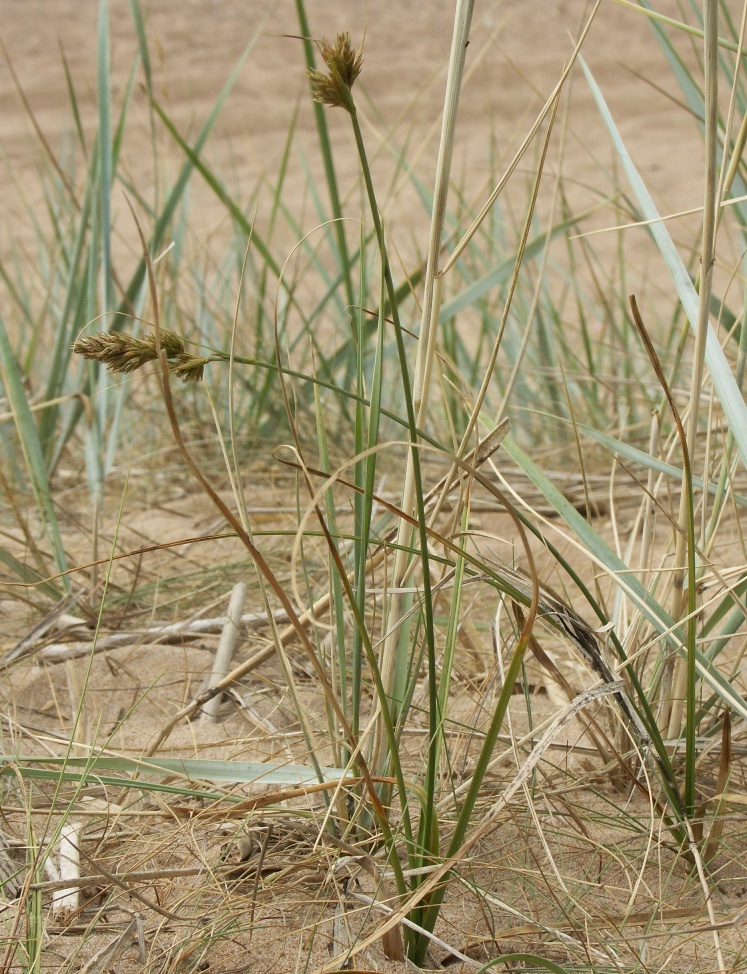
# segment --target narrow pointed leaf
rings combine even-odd
[[[644,219],[654,221],[649,228],[667,267],[692,329],[696,330],[698,319],[698,296],[687,270],[651,197],[624,144],[601,92],[583,58],[578,57],[598,108],[622,163],[641,210]],[[714,388],[728,421],[743,463],[747,468],[747,407],[726,359],[713,327],[709,325],[705,355],[706,365],[712,380]]]

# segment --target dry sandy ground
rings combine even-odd
[[[142,944],[149,971],[284,971],[327,963],[328,921],[340,889],[328,881],[333,856],[309,843],[308,835],[295,836],[292,856],[284,859],[282,842],[268,853],[275,856],[274,871],[256,885],[253,876],[228,887],[204,878],[226,852],[240,820],[219,823],[195,803],[169,804],[150,797],[136,819],[112,818],[110,808],[117,805],[104,788],[90,799],[114,804],[94,822],[86,849],[110,870],[151,872],[141,883],[152,910],[120,889],[111,900],[111,934],[100,932],[87,940],[80,962],[74,960],[75,936],[102,905],[95,884],[82,916],[68,925],[48,923],[45,964],[51,970],[72,970],[91,958],[95,948],[124,940],[86,972],[105,968],[139,969],[137,938],[121,921],[122,915],[146,917]],[[226,173],[241,200],[249,200],[258,178],[277,169],[294,109],[312,171],[319,170],[292,0],[154,0],[145,2],[156,92],[185,136],[195,136],[232,67],[255,32],[258,40],[221,115],[207,156],[217,171]],[[506,161],[550,93],[589,5],[581,0],[505,0],[499,3],[477,3],[470,48],[469,77],[462,100],[454,172],[474,205],[484,196],[491,174],[491,152]],[[362,83],[380,115],[363,103],[364,128],[373,145],[381,135],[401,144],[411,138],[419,174],[430,181],[454,7],[449,0],[309,0],[306,8],[316,37],[348,29],[355,41],[366,33]],[[644,18],[604,0],[587,44],[587,59],[612,108],[621,131],[663,213],[698,206],[702,178],[702,145],[693,120],[673,107],[665,91],[673,86],[665,64]],[[88,132],[93,131],[97,0],[0,0],[0,36],[35,117],[54,152],[60,151],[72,128],[60,51],[67,56]],[[91,714],[94,723],[103,714],[102,732],[113,734],[112,746],[137,752],[192,695],[206,671],[213,642],[154,648],[134,645],[122,653],[101,654],[93,664]],[[287,753],[290,719],[278,701],[282,676],[276,666],[258,674],[249,687],[252,704],[217,727],[181,725],[169,740],[170,754],[265,758]],[[0,175],[0,251],[8,253],[13,239],[32,254],[32,222],[24,204],[41,208],[41,190],[35,174],[42,153],[6,68],[0,65],[0,148],[7,164]],[[127,523],[127,544],[146,543],[207,532],[216,527],[211,513],[168,467],[154,474],[151,469],[148,496],[141,499],[150,509]],[[472,903],[454,902],[440,930],[443,936],[484,960],[486,950],[530,949],[563,962],[567,955],[535,928],[497,912],[491,920]],[[573,894],[583,899],[591,887],[588,862],[605,880],[603,897],[589,898],[589,912],[616,917],[618,923],[627,908],[635,871],[618,865],[602,820],[583,841],[577,835],[565,851],[568,876],[579,878]],[[596,200],[587,183],[607,192],[599,161],[610,164],[609,142],[581,77],[574,77],[566,138],[565,175],[577,185],[578,202]],[[13,717],[49,735],[68,730],[70,675],[62,667],[29,668],[16,675]],[[482,882],[531,913],[534,886],[521,886],[522,854],[543,856],[520,817],[472,867]],[[155,179],[144,97],[137,87],[124,149],[124,171],[147,196]],[[127,0],[110,0],[115,104],[121,96],[136,44]],[[223,597],[235,548],[223,543],[178,555],[184,574],[200,571],[200,559],[223,564],[215,586],[207,587],[202,602]],[[386,212],[390,230],[406,252],[412,229],[422,237],[423,213],[409,196],[393,197]],[[207,247],[219,238],[212,235],[224,217],[211,195],[197,182],[193,192],[194,236]],[[286,484],[264,473],[254,499],[282,527]],[[291,162],[287,200],[296,206],[304,228],[313,225],[306,184],[297,156]],[[147,565],[156,603],[167,611],[180,595],[159,589],[159,573],[174,577],[174,553],[163,553]],[[344,186],[354,184],[355,164],[343,119],[330,115]],[[157,138],[162,180],[175,173],[178,157],[164,134]],[[691,892],[671,891],[670,908],[702,914]],[[583,941],[584,925],[571,916],[553,923]],[[200,878],[166,876],[164,868],[204,868]],[[405,969],[383,959],[379,950],[365,958],[382,971]],[[576,797],[570,793],[552,813],[572,817]],[[71,511],[85,517],[85,495],[71,493]],[[383,152],[374,163],[383,186],[389,165]],[[300,665],[297,676],[312,700],[313,682]],[[488,934],[492,924],[509,932],[497,946]],[[255,941],[247,943],[248,916],[256,920]],[[255,635],[241,651],[247,655],[264,641]],[[657,9],[676,15],[675,2],[657,3]],[[653,909],[657,891],[644,897],[643,909]],[[649,816],[649,808],[636,807],[632,818]],[[637,259],[642,268],[647,260],[647,243]],[[120,214],[120,231],[127,238],[127,220]],[[551,876],[542,894],[551,899]],[[605,934],[593,934],[597,951]],[[465,698],[472,685],[464,674]]]

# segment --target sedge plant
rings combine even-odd
[[[398,516],[402,526],[390,540],[396,554],[393,575],[397,585],[418,580],[403,602],[398,593],[383,621],[382,654],[377,656],[365,613],[367,575],[374,560],[370,547],[380,416],[385,414],[382,404],[384,329],[389,320],[378,312],[373,373],[369,384],[366,373],[366,335],[357,316],[356,451],[352,489],[356,498],[353,567],[348,570],[328,499],[321,504],[343,472],[330,476],[324,436],[324,409],[316,406],[322,469],[315,472],[304,458],[303,442],[295,431],[294,411],[287,384],[303,375],[281,365],[282,347],[276,336],[276,361],[301,475],[311,494],[310,505],[331,554],[337,641],[347,639],[340,601],[343,593],[353,619],[352,658],[338,646],[339,698],[323,676],[329,653],[301,637],[326,688],[325,699],[344,729],[342,757],[356,767],[371,768],[348,825],[338,819],[338,829],[383,826],[387,855],[410,926],[405,926],[408,956],[422,964],[443,900],[449,871],[479,834],[466,837],[537,619],[541,615],[570,635],[590,655],[637,728],[641,721],[601,661],[592,636],[577,617],[542,595],[530,548],[519,516],[478,468],[492,453],[476,448],[472,460],[447,452],[454,469],[432,497],[437,508],[456,485],[463,489],[469,480],[480,484],[506,506],[524,550],[530,580],[484,564],[459,543],[436,530],[423,482],[421,455],[427,439],[427,388],[436,342],[436,329],[421,347],[417,400],[411,380],[408,358],[382,222],[352,89],[362,67],[362,55],[342,33],[333,44],[323,43],[319,49],[327,70],[309,72],[314,98],[349,114],[379,256],[381,287],[379,309],[387,308],[393,330],[397,372],[405,415],[397,418],[407,435],[409,480]],[[445,660],[453,659],[457,639],[460,599],[467,574],[483,573],[496,590],[528,609],[521,624],[466,793],[455,809],[456,817],[445,856],[440,853],[441,826],[436,817],[436,784],[446,753],[444,733],[452,663],[438,667],[431,551],[435,542],[448,552],[439,584],[453,580]],[[150,359],[185,380],[199,380],[207,363],[223,356],[187,353],[180,337],[158,329],[146,340],[100,336],[80,339],[75,350],[124,373]],[[406,780],[400,743],[408,721],[421,658],[428,674],[428,743],[422,784]],[[438,321],[443,276],[436,273],[442,226],[438,221],[430,252],[431,297],[423,321]],[[271,578],[258,550],[189,458],[195,476],[236,530],[263,574]],[[373,710],[364,727],[361,711],[365,659],[373,686]],[[677,786],[660,739],[657,750],[669,796],[677,803]],[[508,310],[533,219],[530,208],[506,304]],[[300,636],[305,630],[275,581],[270,581]],[[388,817],[396,797],[401,819],[400,831],[393,830]],[[398,843],[403,840],[407,855],[407,880],[398,865]],[[473,430],[487,386],[485,381],[471,422]],[[469,524],[469,501],[461,505],[463,529]],[[455,49],[465,47],[458,16]],[[172,427],[187,459],[171,404]],[[326,383],[313,377],[317,396]],[[502,330],[495,341],[493,365],[500,345]],[[373,802],[374,816],[369,818],[364,810]],[[322,487],[317,489],[311,479],[322,477]],[[469,15],[460,24],[468,34]],[[549,100],[545,115],[556,102]]]
[[[736,478],[744,465],[747,418],[740,392],[747,346],[743,312],[729,310],[693,260],[680,257],[587,68],[587,79],[630,186],[617,183],[598,202],[629,222],[645,221],[671,275],[680,306],[667,309],[668,331],[655,327],[644,295],[630,307],[624,273],[614,296],[586,291],[583,264],[595,280],[601,267],[587,241],[562,240],[581,221],[558,190],[559,217],[544,224],[536,204],[544,160],[563,109],[560,99],[592,17],[557,85],[466,236],[457,232],[463,200],[449,213],[447,192],[454,192],[448,162],[472,10],[459,3],[436,191],[433,195],[405,171],[433,217],[427,253],[402,285],[395,281],[385,220],[357,102],[363,53],[343,34],[319,47],[322,68],[315,67],[313,46],[304,42],[331,209],[323,213],[324,192],[314,190],[327,252],[297,225],[281,199],[293,128],[272,198],[270,233],[262,233],[204,158],[203,149],[224,94],[195,142],[187,143],[149,86],[153,114],[187,158],[172,192],[149,217],[154,225],[136,272],[123,289],[111,273],[108,301],[120,290],[122,316],[103,334],[63,332],[55,389],[67,390],[70,345],[88,361],[82,391],[102,389],[101,369],[126,376],[148,364],[161,375],[171,428],[185,463],[242,543],[291,623],[274,634],[265,659],[297,641],[322,691],[318,719],[304,715],[309,767],[291,769],[322,797],[325,830],[376,855],[381,849],[396,889],[394,913],[350,948],[356,954],[382,931],[403,926],[407,956],[422,965],[450,884],[465,879],[459,864],[501,820],[512,796],[539,794],[535,772],[561,727],[603,698],[621,717],[619,738],[597,713],[595,732],[618,780],[648,798],[675,851],[708,891],[707,868],[717,868],[730,770],[730,738],[747,709],[739,680],[747,585],[742,571],[726,577],[713,556],[730,509],[745,506]],[[298,479],[300,530],[294,556],[303,580],[294,599],[264,559],[260,539],[232,512],[187,448],[168,379],[174,375],[194,389],[222,364],[250,405],[241,419],[254,430],[284,414],[293,452],[278,455]],[[201,177],[233,220],[248,280],[256,283],[251,350],[181,333],[171,309],[179,295],[159,300],[156,274],[167,280],[168,260],[156,262],[191,172]],[[707,131],[706,219],[699,249],[710,268],[719,226],[719,195],[742,195],[746,99],[741,83],[741,36],[724,16],[731,38],[722,46],[713,3],[702,26],[708,71],[702,94],[656,21],[655,26],[685,95]],[[516,683],[541,635],[573,645],[603,685],[579,694],[550,728],[527,737],[523,762],[510,786],[495,797],[491,779]],[[585,509],[569,500],[537,448],[560,444],[586,462],[592,449],[645,474],[645,498],[627,539],[617,523],[613,544]],[[501,676],[485,695],[485,712],[465,728],[451,712],[458,657],[477,585],[491,604],[520,606],[510,625],[495,624]],[[346,114],[359,163],[365,212],[352,247],[322,104]],[[472,497],[478,489],[507,512],[521,570],[484,554],[472,540]],[[291,273],[272,253],[272,233],[280,220],[299,235],[298,254],[320,283],[316,306],[309,314]],[[144,777],[138,788],[178,793],[182,785],[150,783],[147,775],[177,768],[153,753],[150,767],[106,755],[79,770],[115,787],[117,771]],[[49,477],[84,414],[77,400],[58,412],[45,412],[41,450]],[[525,214],[513,224],[503,191],[541,140]],[[110,190],[117,164],[110,119],[91,170],[95,185]],[[699,751],[720,744],[719,803],[710,805],[699,772]],[[106,264],[106,212],[89,203],[98,220],[93,255],[70,262],[90,275]],[[691,326],[698,333],[689,406],[677,400]],[[713,89],[715,69],[731,72],[729,115],[721,118]],[[466,781],[456,784],[454,728],[465,735],[470,762]],[[566,598],[558,598],[540,580],[535,551],[547,556]],[[385,494],[380,484],[393,466],[406,485],[399,501]],[[124,327],[125,315],[143,316],[150,296],[153,330]],[[512,463],[542,503],[514,489],[507,472]],[[714,300],[731,335],[722,346],[712,330]],[[341,325],[326,347],[317,327],[326,313]],[[413,760],[410,734],[422,712],[425,744]],[[580,355],[567,335],[568,305],[580,322]],[[724,421],[724,440],[700,446],[715,416]],[[672,525],[664,556],[658,550],[657,513]],[[568,254],[570,268],[553,284],[558,242]],[[3,377],[22,417],[23,383]],[[138,4],[133,0],[143,65],[149,62]],[[479,323],[472,345],[459,322],[473,313]],[[421,309],[409,310],[410,284],[424,286]],[[260,766],[234,771],[238,783],[257,781]],[[600,390],[601,378],[615,389],[614,416]],[[437,484],[428,479],[434,457],[447,469]],[[583,553],[584,569],[566,555],[568,539]],[[80,301],[80,314],[90,321],[103,307]],[[107,113],[106,61],[102,58],[101,111]],[[297,2],[300,33],[311,35],[301,0]],[[415,355],[408,317],[421,320]],[[594,315],[602,320],[604,343],[591,334]],[[443,240],[463,240],[441,261]],[[709,605],[699,597],[705,584],[717,590]],[[109,423],[111,396],[96,405]],[[234,800],[215,789],[203,793],[218,802]],[[520,958],[550,969],[552,962],[525,954]],[[186,769],[208,780],[207,764]],[[494,419],[510,416],[513,434]],[[90,224],[75,237],[83,249]],[[275,309],[265,306],[274,281]]]

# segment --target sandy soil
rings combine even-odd
[[[251,819],[260,841],[266,834],[269,860],[263,875],[219,872],[239,858],[237,838],[246,827],[246,808],[215,820],[210,803],[147,795],[134,816],[120,812],[120,796],[104,785],[89,794],[91,827],[84,847],[100,869],[146,873],[139,886],[152,910],[121,884],[107,906],[112,923],[84,936],[81,964],[107,943],[116,947],[86,971],[112,968],[175,971],[287,971],[329,963],[329,920],[338,902],[353,910],[331,875],[339,850],[317,845],[303,832],[287,836],[283,820],[270,832],[263,820]],[[206,156],[246,203],[260,176],[276,172],[295,106],[304,150],[314,173],[320,171],[292,0],[154,0],[145,3],[156,93],[185,137],[194,137],[241,52],[255,33],[258,38],[220,117]],[[582,0],[477,1],[454,171],[475,206],[492,180],[491,152],[505,163],[556,81],[588,4]],[[379,114],[363,103],[366,135],[414,145],[419,175],[431,181],[453,15],[451,0],[308,0],[308,15],[317,37],[348,29],[354,39],[367,34],[362,82]],[[632,153],[663,213],[698,206],[703,150],[695,123],[666,97],[671,77],[645,19],[605,0],[590,34],[586,55]],[[0,39],[51,151],[63,151],[72,128],[61,51],[67,57],[89,139],[95,124],[97,0],[0,0]],[[109,735],[112,748],[138,754],[201,686],[216,638],[146,646],[135,636],[131,644],[93,659],[81,733]],[[564,963],[568,955],[539,926],[523,923],[536,897],[552,900],[554,886],[538,867],[543,846],[517,810],[501,833],[473,856],[473,873],[499,897],[520,905],[520,914],[490,917],[457,890],[438,932],[478,961],[510,949],[533,950]],[[282,672],[274,662],[249,677],[216,726],[182,723],[159,754],[263,760],[287,756],[299,739],[298,727],[287,709]],[[137,616],[138,631],[159,619],[185,616],[220,601],[246,565],[233,543],[217,540],[206,546],[167,551],[116,569],[123,623],[132,629],[129,595],[152,592],[151,616]],[[44,156],[6,67],[1,67],[0,144],[5,164],[0,177],[0,253],[18,247],[33,255],[33,213],[42,212],[43,197],[35,171]],[[636,877],[612,847],[618,842],[635,863],[648,854],[646,829],[611,835],[604,804],[622,799],[601,797],[589,835],[569,839],[564,872],[584,910],[623,923]],[[130,510],[119,544],[128,548],[217,531],[213,510],[185,484],[180,467],[171,453],[131,489]],[[13,670],[9,735],[17,733],[15,720],[55,747],[70,728],[76,664]],[[582,205],[609,189],[599,171],[612,160],[609,143],[581,76],[572,84],[563,168]],[[145,196],[173,176],[180,158],[166,134],[159,134],[154,162],[144,95],[137,85],[124,148],[124,172]],[[80,916],[48,921],[45,967],[73,971],[78,939],[103,903],[101,876],[86,892],[88,905]],[[259,464],[254,472],[253,513],[262,526],[280,531],[293,523],[286,479]],[[122,95],[136,46],[127,0],[110,0],[115,105]],[[474,687],[492,671],[486,619],[474,614],[473,655],[461,665],[459,694],[465,710],[473,705]],[[405,192],[390,195],[386,212],[390,231],[406,256],[425,224],[420,204]],[[204,185],[194,182],[194,241],[218,247],[224,215]],[[641,909],[653,910],[658,897],[669,895],[672,909],[701,918],[701,905],[686,880],[663,893],[657,887],[656,863]],[[303,229],[314,224],[303,166],[292,158],[286,200],[296,204]],[[344,119],[330,115],[345,191],[354,184],[355,164]],[[552,928],[604,949],[604,932],[555,911]],[[550,813],[570,822],[580,801],[568,781],[565,796]],[[293,661],[303,700],[314,701],[314,676],[302,661]],[[87,525],[87,495],[70,487],[69,516]],[[363,960],[380,971],[405,971],[374,948]],[[266,644],[267,631],[249,633],[240,653],[245,658]],[[278,573],[288,572],[288,550],[281,540],[270,553]],[[49,820],[50,795],[40,788],[34,795],[35,814]],[[583,739],[572,770],[579,785],[590,753]],[[633,805],[630,820],[658,826],[649,807]],[[559,743],[554,782],[566,775],[565,743]],[[374,164],[384,186],[391,163],[382,152]],[[145,916],[140,952],[129,918]],[[645,274],[650,252],[642,234],[638,268]],[[658,925],[648,950],[665,949],[666,937]],[[91,541],[82,527],[79,556],[90,558]],[[500,535],[504,523],[490,512],[484,523]],[[133,238],[121,209],[118,226],[125,242]],[[677,3],[668,0],[656,8],[676,15]],[[25,823],[16,815],[11,827],[24,836]],[[7,920],[6,943],[18,935]],[[259,932],[248,940],[249,916]],[[166,869],[202,871],[168,876]],[[169,587],[181,575],[185,591]],[[116,484],[109,499],[116,510]]]

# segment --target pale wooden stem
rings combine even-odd
[[[214,686],[220,683],[227,675],[241,633],[240,624],[246,596],[246,586],[245,582],[239,582],[233,588],[229,602],[226,621],[222,631],[209,682],[209,686]],[[202,722],[217,722],[222,698],[222,694],[218,693],[211,698],[203,707]]]
[[[62,826],[59,847],[59,877],[61,881],[70,881],[70,886],[55,890],[52,897],[52,911],[55,916],[62,914],[72,914],[78,909],[80,896],[80,856],[79,845],[85,826],[83,822],[75,822],[69,821]]]
[[[441,288],[436,282],[448,193],[456,120],[474,4],[474,0],[457,0],[437,166],[421,320],[413,386],[413,400],[418,426],[422,429],[427,418],[430,382],[436,342]],[[397,541],[398,547],[393,566],[391,586],[395,591],[390,600],[387,613],[387,632],[381,656],[381,676],[383,686],[388,695],[392,693],[396,668],[399,631],[403,609],[403,597],[400,591],[409,566],[413,526],[404,519],[400,523]],[[415,509],[415,477],[414,466],[419,460],[412,449],[408,455],[401,504],[401,510],[410,515]]]
[[[715,236],[717,221],[717,206],[718,100],[717,3],[707,0],[704,5],[705,45],[705,178],[700,284],[698,299],[698,318],[690,394],[690,409],[687,433],[687,444],[693,466],[695,462],[700,411],[698,407],[705,365],[705,355],[710,319],[710,303],[715,252]],[[686,614],[686,599],[684,566],[687,548],[688,488],[683,482],[679,509],[675,556],[676,570],[673,581],[673,596],[672,615],[676,620]],[[679,737],[683,719],[687,678],[687,663],[680,655],[675,661],[671,692],[672,704],[667,727],[667,738]],[[709,471],[704,471],[703,520],[707,518],[706,504],[708,496],[707,480]],[[688,579],[688,585],[695,585],[696,579]]]

